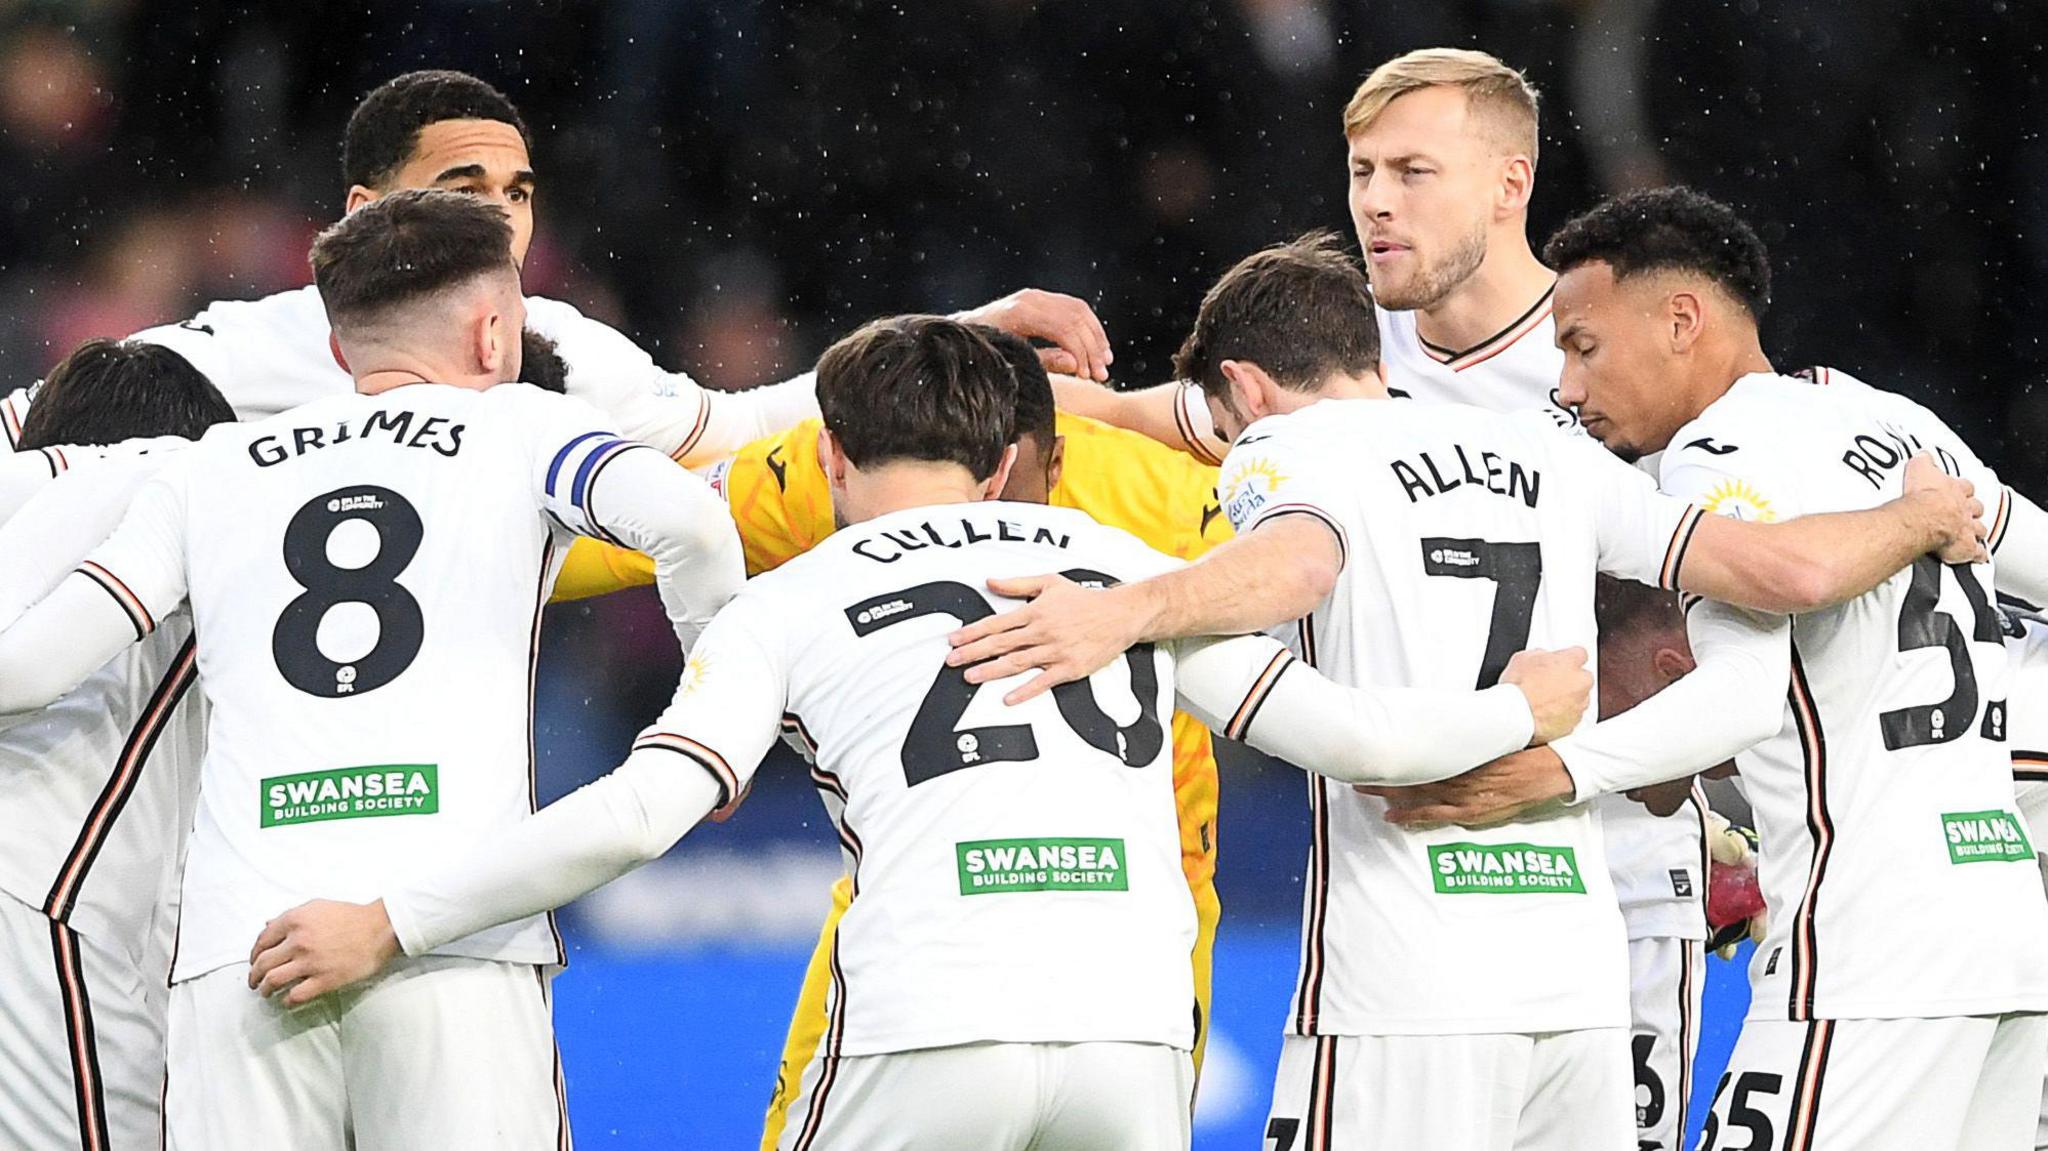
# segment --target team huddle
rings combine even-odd
[[[846,858],[798,1003],[762,1133],[763,1150],[1187,1149],[1213,990],[1219,785],[1212,732],[1300,768],[1309,798],[1299,969],[1264,1136],[1268,1151],[1672,1151],[1683,1146],[1707,950],[1752,937],[1751,1006],[1703,1133],[1701,1149],[2048,1149],[2048,901],[2030,827],[2048,802],[2047,518],[1925,407],[1826,368],[1781,375],[1757,334],[1771,295],[1765,247],[1731,208],[1682,187],[1626,194],[1576,216],[1536,255],[1526,234],[1537,159],[1537,93],[1482,52],[1431,48],[1376,68],[1344,110],[1355,242],[1313,234],[1245,256],[1206,293],[1166,385],[1110,390],[1106,335],[1084,302],[1031,288],[965,313],[879,318],[834,343],[809,374],[744,393],[709,392],[566,304],[523,294],[519,274],[533,226],[529,129],[503,94],[460,72],[409,72],[363,98],[343,145],[348,212],[313,243],[313,285],[79,349],[0,409],[0,947],[0,1146],[27,1148],[567,1148],[571,1139],[549,995],[566,958],[552,911],[666,852],[705,818],[742,818],[754,772],[779,740],[802,756]],[[544,808],[534,794],[532,698],[546,604],[653,584],[687,658],[671,701],[608,774]],[[1762,907],[1709,931],[1710,873],[1754,866]],[[1711,811],[1697,777],[1732,773],[1755,821],[1753,842]],[[1261,866],[1296,867],[1295,847],[1233,843]]]

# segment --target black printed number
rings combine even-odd
[[[962,769],[991,763],[1029,761],[1040,755],[1030,724],[991,725],[962,729],[957,726],[979,688],[965,681],[965,668],[940,667],[905,737],[901,754],[907,785],[912,786]],[[1119,724],[1102,710],[1086,679],[1053,688],[1054,701],[1064,722],[1092,747],[1119,758],[1124,764],[1142,767],[1152,762],[1164,745],[1164,729],[1154,707],[1159,685],[1151,644],[1139,644],[1125,653],[1133,693],[1141,703],[1139,716],[1130,724]],[[965,626],[995,613],[977,590],[955,581],[937,581],[862,600],[844,610],[858,637],[895,624],[933,614],[950,616]],[[1116,581],[1100,573],[1076,569],[1061,574],[1078,583],[1112,584]]]
[[[1275,1117],[1270,1119],[1265,1135],[1268,1151],[1291,1151],[1297,1137],[1300,1125],[1300,1119]]]
[[[1731,1148],[1726,1151],[1770,1151],[1775,1137],[1774,1125],[1766,1113],[1750,1105],[1751,1094],[1776,1095],[1782,1088],[1782,1075],[1754,1071],[1742,1073],[1728,1100],[1727,1121],[1730,1126],[1743,1128],[1750,1136],[1743,1148]],[[1715,1151],[1720,1133],[1720,1104],[1723,1093],[1727,1091],[1732,1073],[1724,1073],[1716,1087],[1714,1105],[1707,1118],[1699,1151]]]
[[[1879,718],[1885,746],[1893,750],[1951,741],[1965,733],[1976,720],[1980,699],[1968,645],[1970,639],[1999,646],[2003,643],[1999,618],[1973,571],[1966,565],[1944,565],[1934,556],[1923,556],[1913,564],[1911,583],[1902,603],[1898,625],[1898,651],[1903,652],[1938,646],[1947,650],[1955,688],[1945,701],[1882,712]],[[1972,630],[1967,640],[1955,617],[1939,609],[1945,573],[1958,585],[1972,612]],[[2002,705],[1994,701],[1987,736],[2003,739]]]
[[[1632,1035],[1636,1095],[1636,1124],[1639,1129],[1655,1127],[1662,1122],[1666,1108],[1666,1089],[1651,1060],[1655,1044],[1655,1036],[1646,1034]]]
[[[1494,581],[1497,585],[1487,643],[1476,685],[1479,691],[1496,685],[1512,656],[1527,647],[1543,567],[1539,543],[1499,543],[1482,540],[1432,537],[1419,541],[1426,575]]]
[[[288,571],[304,592],[286,605],[273,630],[273,655],[279,671],[292,686],[311,695],[332,698],[367,693],[390,682],[412,665],[424,641],[424,624],[419,602],[396,580],[417,554],[423,538],[423,524],[413,505],[397,493],[377,486],[350,486],[315,497],[294,513],[283,538],[283,558]],[[349,603],[367,604],[377,617],[378,637],[371,650],[346,664],[330,658],[318,647],[318,630],[329,609]],[[359,519],[374,528],[379,541],[374,559],[359,568],[338,567],[327,554],[331,537],[341,525]]]

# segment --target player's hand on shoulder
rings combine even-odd
[[[989,617],[952,633],[947,665],[964,668],[968,683],[986,683],[1037,669],[1041,673],[1005,696],[1006,704],[1020,704],[1059,685],[1082,679],[1110,663],[1140,639],[1140,622],[1125,603],[1126,588],[1086,588],[1058,575],[989,580],[989,588],[1000,596],[1031,600],[1021,607]]]
[[[399,944],[381,899],[369,905],[316,899],[289,910],[269,922],[252,947],[248,985],[262,995],[295,1007],[373,976],[401,952]]]
[[[1496,759],[1462,774],[1433,783],[1403,787],[1357,786],[1355,790],[1387,800],[1387,821],[1414,830],[1450,825],[1485,827],[1508,822],[1570,800],[1576,787],[1561,759],[1547,747],[1534,747]]]
[[[1922,452],[1912,456],[1907,465],[1901,499],[1922,505],[1945,541],[1937,551],[1944,564],[1970,564],[1988,562],[1989,556],[1985,541],[1988,536],[1988,527],[1983,523],[1984,507],[1969,480],[1945,473],[1930,452]]]
[[[1518,687],[1528,701],[1535,723],[1531,746],[1546,744],[1576,729],[1590,702],[1594,679],[1586,667],[1587,651],[1581,646],[1558,651],[1526,650],[1512,656],[1500,678],[1500,682]]]
[[[1087,302],[1074,296],[1028,287],[953,317],[962,322],[988,325],[1024,338],[1049,342],[1053,347],[1040,350],[1040,359],[1048,371],[1105,382],[1113,359],[1105,329]]]

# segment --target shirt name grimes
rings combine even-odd
[[[358,421],[338,422],[330,427],[312,426],[292,428],[288,438],[282,433],[262,435],[248,445],[248,453],[258,467],[268,467],[309,452],[357,440],[379,439],[401,447],[429,449],[446,457],[455,457],[459,452],[466,426],[441,417],[427,417],[414,428],[414,412],[377,410]]]

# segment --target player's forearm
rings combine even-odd
[[[1699,603],[1688,614],[1688,631],[1697,664],[1694,670],[1634,708],[1551,743],[1550,748],[1562,761],[1574,782],[1573,802],[1684,777],[1717,765],[1777,733],[1782,724],[1784,701],[1790,677],[1789,627],[1782,619],[1763,621],[1722,604]]]
[[[1052,379],[1057,407],[1071,414],[1091,418],[1136,432],[1212,465],[1220,463],[1223,445],[1215,436],[1205,407],[1192,404],[1183,393],[1185,385],[1178,382],[1127,391],[1073,377],[1054,375]]]
[[[807,372],[785,381],[741,391],[703,390],[703,400],[708,409],[703,432],[676,459],[691,468],[705,465],[734,454],[742,447],[762,437],[779,433],[798,423],[819,416],[815,372]]]
[[[0,633],[0,714],[26,713],[44,708],[77,688],[90,674],[138,639],[131,619],[102,588],[83,575],[73,574]]]
[[[498,828],[455,858],[417,869],[415,880],[383,895],[385,908],[403,951],[416,956],[486,929],[559,907],[662,855],[721,802],[724,786],[712,776],[662,751],[636,751],[613,772],[508,827]]]
[[[1334,535],[1318,520],[1304,516],[1287,516],[1262,522],[1252,531],[1224,543],[1191,565],[1113,591],[1127,597],[1140,624],[1141,640],[1154,641],[1204,635],[1234,635],[1261,631],[1309,615],[1332,592],[1342,563]]]
[[[687,645],[744,583],[744,560],[739,538],[724,504],[702,479],[646,450],[629,450],[612,462],[593,481],[588,505],[592,519],[620,540],[653,559],[655,582],[677,634]]]
[[[2027,601],[2039,607],[2048,608],[2048,512],[2016,491],[2009,489],[2003,495],[2004,507],[1989,542],[1993,550],[1997,590]]]
[[[1726,603],[1781,615],[1809,612],[1862,595],[1923,554],[1942,548],[1948,541],[1945,522],[1921,499],[1909,496],[1870,510],[1810,515],[1775,524],[1748,523],[1718,516],[1703,516],[1678,575],[1682,589]]]

